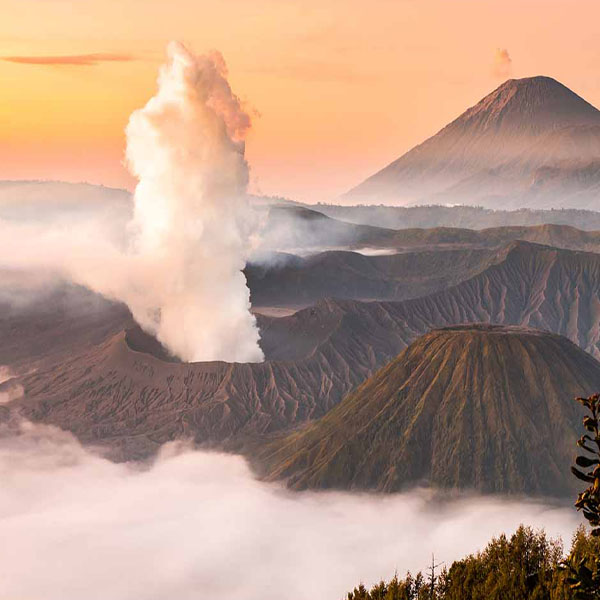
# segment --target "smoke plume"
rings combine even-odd
[[[497,48],[495,52],[494,62],[492,68],[493,76],[501,79],[505,79],[511,76],[512,70],[512,60],[506,48]]]
[[[251,121],[228,84],[226,67],[220,53],[195,57],[177,42],[168,46],[169,61],[160,71],[157,94],[141,109],[133,113],[127,127],[127,160],[133,174],[139,179],[134,198],[134,252],[152,267],[151,280],[142,281],[126,299],[137,321],[179,357],[189,361],[220,360],[248,362],[262,360],[255,321],[250,312],[249,293],[242,271],[251,248],[251,241],[257,222],[245,196],[248,179],[248,166],[244,156],[244,139]]]
[[[24,394],[24,389],[19,383],[11,383],[0,385],[0,404],[7,404],[11,402],[16,399],[21,398]]]
[[[22,385],[13,380],[14,376],[10,368],[7,366],[0,365],[0,405],[8,403],[23,396],[24,392]]]

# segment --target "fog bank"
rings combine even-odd
[[[0,598],[40,600],[141,600],[254,599],[337,600],[360,581],[370,584],[381,578],[426,568],[432,552],[446,563],[484,546],[492,535],[514,531],[520,522],[545,529],[548,533],[569,538],[578,521],[576,511],[532,502],[505,501],[495,498],[472,498],[439,506],[421,492],[382,497],[341,493],[291,494],[281,487],[255,481],[241,457],[194,451],[181,445],[167,445],[150,468],[114,464],[82,448],[71,435],[54,428],[21,422],[16,429],[0,425]]]

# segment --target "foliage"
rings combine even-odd
[[[429,589],[421,572],[419,572],[414,578],[409,571],[406,577],[400,580],[396,574],[391,581],[387,583],[383,581],[377,584],[369,591],[361,584],[347,595],[348,600],[429,600],[430,596]]]
[[[571,597],[575,600],[595,600],[600,598],[600,537],[586,534],[583,525],[577,531],[573,539],[572,549],[564,565],[566,575],[565,580],[571,592]]]
[[[564,600],[587,598],[583,596],[575,596],[567,584],[570,574],[561,567],[563,556],[562,542],[549,539],[543,531],[536,531],[522,525],[510,538],[504,535],[492,539],[484,550],[455,562],[436,579],[434,597],[432,598],[429,586],[421,573],[413,577],[409,572],[404,580],[396,576],[387,583],[382,581],[369,590],[361,584],[347,595],[347,600]],[[600,538],[594,537],[582,527],[575,533],[569,558],[589,564],[600,559]]]
[[[583,423],[584,427],[590,433],[584,434],[576,444],[588,454],[576,457],[576,466],[571,468],[574,475],[581,480],[589,484],[588,488],[579,494],[577,501],[575,505],[583,514],[593,528],[592,535],[600,537],[600,435],[599,430],[600,408],[600,395],[596,394],[587,398],[576,398],[592,414],[584,416]]]
[[[586,453],[576,457],[576,465],[571,468],[574,475],[579,479],[589,484],[587,488],[579,494],[575,505],[592,527],[591,536],[600,540],[600,436],[599,429],[600,407],[600,395],[596,394],[586,398],[582,397],[575,399],[591,413],[583,418],[583,425],[587,432],[578,441],[576,445]],[[567,581],[575,600],[589,600],[600,599],[600,557],[596,551],[594,559],[590,558],[590,553],[585,550],[590,544],[583,538],[579,542],[579,547],[573,549],[564,566],[568,574]]]

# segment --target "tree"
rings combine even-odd
[[[574,475],[582,481],[589,483],[589,487],[579,494],[577,501],[575,505],[583,514],[593,528],[592,536],[600,536],[600,437],[599,428],[600,406],[600,395],[596,394],[587,398],[576,398],[591,414],[584,417],[583,424],[589,434],[585,434],[578,440],[577,445],[590,455],[581,455],[576,458],[576,466],[571,468]],[[578,467],[589,470],[583,472]]]
[[[435,557],[432,553],[432,559],[431,566],[427,568],[429,580],[429,596],[430,600],[435,600],[437,587],[438,579],[435,574],[435,569],[443,565],[443,563],[435,564]]]
[[[584,428],[589,433],[583,434],[576,444],[586,453],[576,457],[576,464],[571,469],[575,477],[589,484],[587,488],[579,494],[575,505],[592,527],[591,536],[595,538],[600,538],[600,433],[599,429],[600,407],[600,393],[585,398],[581,397],[576,399],[589,413],[583,419]],[[572,550],[566,564],[569,575],[566,581],[573,593],[575,600],[593,600],[600,599],[600,557],[597,551],[582,551],[581,547],[586,537],[584,532],[582,539],[580,531],[580,540],[575,539]],[[577,544],[579,540],[579,550]]]

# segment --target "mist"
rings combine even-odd
[[[115,464],[82,447],[70,434],[46,425],[15,421],[0,426],[0,579],[0,599],[27,598],[34,600],[119,600],[124,599],[181,600],[208,598],[256,600],[291,598],[295,600],[337,600],[361,581],[369,585],[398,571],[425,569],[433,553],[447,564],[486,545],[491,536],[514,531],[520,523],[545,528],[548,533],[568,540],[579,521],[575,510],[532,502],[473,497],[441,505],[423,491],[385,497],[342,493],[290,493],[281,486],[255,481],[244,460],[237,456],[196,451],[180,443],[167,444],[151,465]]]
[[[7,404],[12,401],[21,397],[24,395],[24,389],[21,385],[17,383],[10,382],[8,383],[0,383],[0,404]]]

